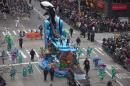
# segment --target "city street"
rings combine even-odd
[[[26,38],[25,37],[23,43],[23,47],[24,48],[20,49],[18,41],[18,36],[20,31],[25,31],[25,33],[27,33],[31,31],[31,30],[36,31],[36,30],[39,31],[38,27],[43,23],[43,20],[44,16],[42,16],[45,11],[40,8],[39,2],[35,1],[37,2],[33,2],[34,8],[34,9],[31,13],[31,17],[29,18],[20,18],[20,23],[19,27],[16,28],[15,26],[15,22],[17,18],[9,15],[7,15],[8,20],[0,20],[0,35],[5,36],[5,30],[8,29],[8,34],[12,36],[13,38],[13,43],[16,48],[18,48],[22,55],[24,59],[24,62],[21,64],[17,63],[13,65],[16,67],[17,73],[16,78],[15,80],[11,80],[9,76],[9,73],[5,73],[3,76],[4,78],[7,82],[7,86],[49,86],[50,83],[54,83],[52,84],[55,86],[68,86],[65,78],[54,78],[56,79],[52,82],[51,82],[50,77],[48,77],[47,81],[45,81],[43,79],[43,71],[40,69],[38,64],[40,60],[39,51],[40,47],[44,47],[44,38],[43,40],[39,39],[35,39],[31,40]],[[92,57],[98,57],[102,58],[107,66],[106,71],[106,76],[104,80],[102,81],[99,80],[97,70],[95,70],[93,62],[90,58],[89,61],[90,59],[91,68],[89,74],[91,86],[106,86],[107,82],[111,79],[111,66],[113,66],[116,68],[117,72],[116,79],[117,81],[112,83],[114,83],[114,86],[129,86],[130,82],[130,73],[127,71],[121,66],[113,61],[111,57],[106,54],[102,48],[101,44],[104,37],[107,38],[111,37],[115,34],[111,33],[97,33],[95,37],[95,42],[93,42],[93,43],[87,40],[87,35],[86,38],[81,38],[81,45],[80,47],[85,53],[88,47],[92,47],[94,49],[92,53]],[[34,60],[33,65],[34,73],[25,78],[22,75],[22,69],[25,65],[26,67],[29,61],[30,63],[30,50],[33,49],[34,49],[36,53],[35,58],[35,62]],[[71,39],[71,43],[73,44],[77,43],[75,41],[78,36],[80,36],[80,32],[75,30],[72,38]],[[6,61],[5,59],[5,64],[10,64],[11,62],[11,56],[9,51],[6,51],[8,55],[8,59]],[[80,65],[83,70],[83,63],[86,57],[84,53],[80,59]],[[64,28],[70,29],[69,28],[69,27],[65,22]],[[0,61],[0,65],[2,65],[2,61]]]

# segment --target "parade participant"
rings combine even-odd
[[[50,72],[49,70],[50,73],[51,81],[55,80],[54,79],[54,75],[55,71],[54,72],[54,67],[51,67]]]
[[[34,73],[33,72],[33,67],[31,63],[29,63],[27,67],[29,75],[30,74]]]
[[[91,54],[93,49],[89,47],[87,49],[87,57],[90,57]]]
[[[31,49],[30,53],[31,57],[31,61],[34,61],[34,55],[36,55],[35,51],[32,49]]]
[[[99,72],[98,76],[99,74],[99,78],[100,80],[104,80],[104,79],[106,75],[106,73],[105,69],[106,65],[102,64],[104,65],[100,65],[99,68]]]
[[[90,69],[90,63],[88,59],[86,58],[84,62],[84,69],[86,73],[86,78],[88,75],[88,73]]]
[[[19,51],[18,56],[18,58],[17,59],[19,63],[23,63],[23,57]]]
[[[45,67],[43,71],[44,75],[44,81],[48,80],[47,79],[48,71],[47,66],[46,69]]]
[[[81,40],[78,36],[76,40],[77,46],[80,46]]]
[[[111,66],[112,70],[111,73],[112,71],[112,75],[111,79],[114,80],[115,78],[115,82],[116,81],[115,77],[116,79],[116,76],[117,73],[115,67],[112,66],[112,68]]]
[[[68,36],[66,44],[68,46],[70,42],[70,38]]]
[[[64,46],[63,45],[63,40],[64,39],[60,38],[60,45]]]
[[[5,39],[7,43],[7,49],[10,50],[11,50],[12,46],[12,41],[11,37],[7,35],[5,38]]]
[[[28,73],[27,69],[24,65],[22,73],[23,77],[27,77]]]
[[[16,76],[16,70],[14,66],[13,66],[10,71],[10,74],[11,80],[14,80]]]
[[[22,48],[23,46],[23,40],[21,36],[19,39],[19,47]]]
[[[70,27],[69,31],[71,38],[73,34],[73,30],[72,27]]]
[[[2,59],[2,63],[4,64],[5,63],[4,59],[5,60],[6,53],[4,49],[2,52],[2,57],[1,55]]]

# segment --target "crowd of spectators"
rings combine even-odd
[[[108,32],[121,31],[125,31],[130,30],[130,28],[128,28],[128,22],[120,22],[117,18],[113,18],[103,17],[105,16],[100,14],[102,13],[95,11],[97,10],[92,10],[90,7],[86,6],[86,4],[82,2],[81,1],[81,5],[80,9],[81,11],[79,14],[78,1],[79,0],[51,0],[54,5],[56,9],[57,14],[67,23],[72,26],[76,29],[78,30],[82,28],[80,28],[81,22],[83,26],[84,23],[86,27],[86,32],[89,28],[88,27],[96,26],[95,27],[95,31],[98,32]]]
[[[32,6],[30,6],[27,0],[1,0],[0,3],[0,12],[2,13],[6,13],[11,14],[15,16],[17,15],[20,16],[28,14],[30,14],[30,10],[32,9]]]
[[[130,34],[128,33],[120,33],[122,34],[118,34],[116,35],[112,38],[105,39],[104,37],[102,46],[106,52],[110,55],[111,55],[114,60],[115,61],[122,65],[124,67],[130,70]]]

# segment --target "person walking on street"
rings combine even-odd
[[[19,39],[19,44],[20,48],[23,48],[23,40],[21,36]]]
[[[51,81],[55,80],[54,79],[54,74],[55,72],[53,67],[51,67],[50,72]]]
[[[72,27],[70,27],[69,31],[71,38],[73,34],[73,30]]]
[[[47,67],[43,70],[44,76],[44,81],[48,80],[47,79],[48,71]]]
[[[34,61],[34,57],[36,53],[35,52],[32,48],[30,52],[31,57],[31,61]]]
[[[76,40],[77,46],[80,46],[81,40],[78,36]]]
[[[88,73],[90,69],[90,63],[88,59],[86,58],[84,62],[84,69],[86,73],[86,78],[88,75]]]

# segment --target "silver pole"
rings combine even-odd
[[[81,12],[80,7],[80,5],[81,1],[79,0],[78,1],[78,6],[79,14]]]

